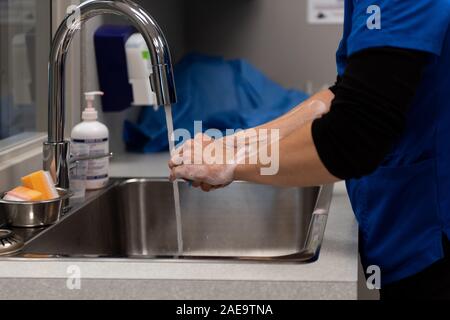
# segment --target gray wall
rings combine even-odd
[[[186,53],[186,46],[185,25],[186,19],[185,10],[186,4],[190,2],[191,0],[146,0],[133,0],[144,7],[148,10],[148,11],[157,21],[164,33],[170,45],[172,57],[175,63]]]
[[[341,36],[342,26],[338,25],[308,25],[307,20],[307,0],[191,0],[187,8],[188,14],[188,37],[189,49],[219,55],[224,55],[229,58],[242,57],[247,59],[263,71],[274,80],[287,87],[304,88],[309,80],[314,86],[314,90],[320,89],[324,84],[333,82],[336,76],[335,57],[335,52]]]

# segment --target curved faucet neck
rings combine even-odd
[[[85,22],[93,17],[105,14],[111,14],[124,17],[129,20],[144,37],[150,52],[153,72],[150,78],[151,85],[156,95],[158,106],[164,106],[176,103],[176,93],[170,51],[164,35],[154,19],[140,6],[129,0],[89,0],[76,7],[72,14],[68,15],[60,25],[54,37],[51,49],[49,65],[49,107],[48,140],[44,145],[43,155],[44,159],[43,164],[44,170],[49,171],[55,180],[57,186],[64,188],[69,188],[69,171],[70,149],[69,143],[64,139],[65,125],[65,101],[64,97],[65,79],[65,63],[70,45],[75,35]]]
[[[65,62],[70,45],[75,35],[81,28],[84,22],[98,15],[110,14],[121,16],[129,20],[144,37],[150,52],[153,71],[150,81],[157,98],[158,105],[162,106],[176,103],[176,95],[170,51],[165,36],[156,22],[142,7],[129,0],[91,0],[83,3],[64,19],[56,32],[52,45],[49,64],[49,108],[48,141],[52,143],[64,142],[65,116],[65,100],[64,96],[65,70]]]

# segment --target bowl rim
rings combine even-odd
[[[31,205],[50,204],[55,203],[66,200],[73,196],[74,193],[70,190],[68,189],[56,188],[60,196],[58,198],[42,201],[12,201],[4,200],[3,197],[8,193],[6,192],[1,192],[0,195],[0,204],[13,205]]]

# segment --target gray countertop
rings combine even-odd
[[[356,299],[358,275],[357,228],[345,190],[339,185],[336,189],[331,207],[330,214],[320,257],[316,263],[302,265],[231,263],[174,262],[174,261],[161,262],[149,260],[104,260],[97,262],[88,262],[80,260],[0,260],[0,298],[18,299],[27,298],[54,298],[71,299],[75,298],[106,299]],[[167,153],[156,155],[118,155],[112,164],[111,171],[112,175],[118,177],[154,177],[167,176]],[[81,273],[81,290],[69,290],[66,283],[71,280],[68,271],[70,266],[76,266]]]

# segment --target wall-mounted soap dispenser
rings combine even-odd
[[[132,104],[136,106],[152,106],[157,107],[156,96],[154,92],[152,91],[149,79],[152,73],[152,67],[150,59],[150,53],[143,37],[140,33],[136,33],[131,35],[125,44],[128,72],[129,83],[131,84],[134,98]]]
[[[124,110],[132,106],[156,106],[156,96],[152,90],[149,78],[152,72],[152,69],[150,53],[143,37],[133,27],[127,26],[106,25],[99,28],[96,32],[94,38],[96,54],[98,76],[100,88],[105,94],[102,99],[102,108],[104,112],[116,112]]]

